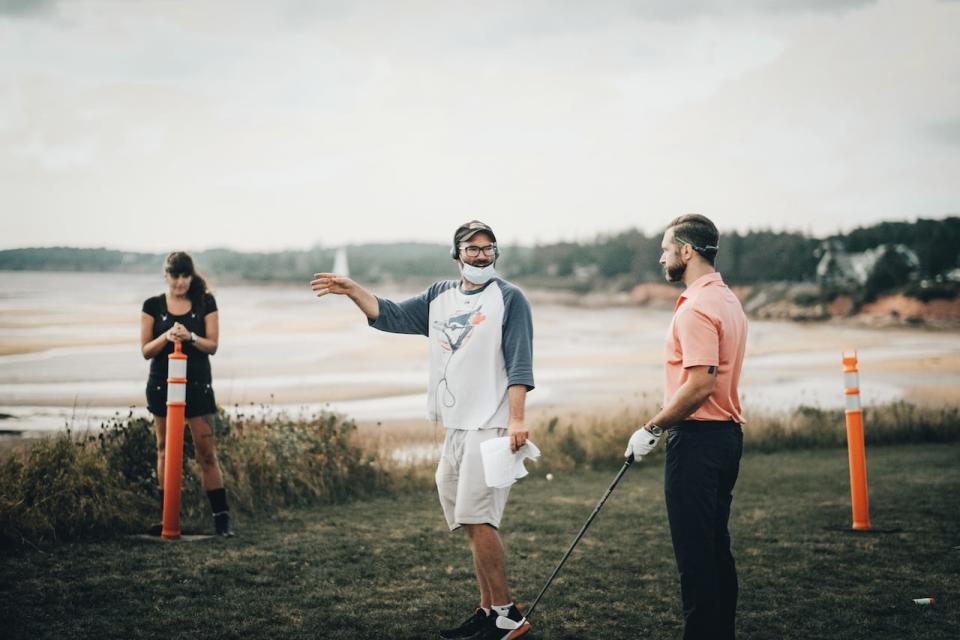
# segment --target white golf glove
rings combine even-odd
[[[658,427],[651,427],[652,431],[644,427],[640,427],[634,433],[629,440],[628,445],[624,453],[624,458],[628,457],[632,454],[637,461],[654,450],[662,434],[662,430]]]

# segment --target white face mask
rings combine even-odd
[[[466,280],[475,285],[484,285],[497,275],[493,263],[482,268],[465,263],[461,263],[461,274]]]

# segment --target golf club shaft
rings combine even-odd
[[[634,460],[632,453],[625,461],[622,467],[609,487],[606,492],[597,505],[556,567],[532,605],[527,610],[523,616],[529,618],[540,600],[551,584],[568,558],[619,482],[627,470]]]

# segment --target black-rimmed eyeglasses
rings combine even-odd
[[[462,252],[467,256],[472,258],[477,257],[482,253],[485,257],[492,257],[496,255],[497,248],[495,244],[492,244],[484,246],[468,245],[463,245],[460,247]]]

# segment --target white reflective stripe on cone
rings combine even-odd
[[[168,383],[168,393],[167,402],[185,402],[185,397],[186,383]]]
[[[846,397],[845,407],[847,411],[857,411],[861,410],[860,395],[858,394],[846,394],[845,399]]]
[[[169,360],[168,371],[168,377],[173,378],[186,378],[187,364],[187,359],[176,359],[172,358]]]
[[[858,372],[844,372],[844,384],[846,389],[859,389],[859,376]]]

